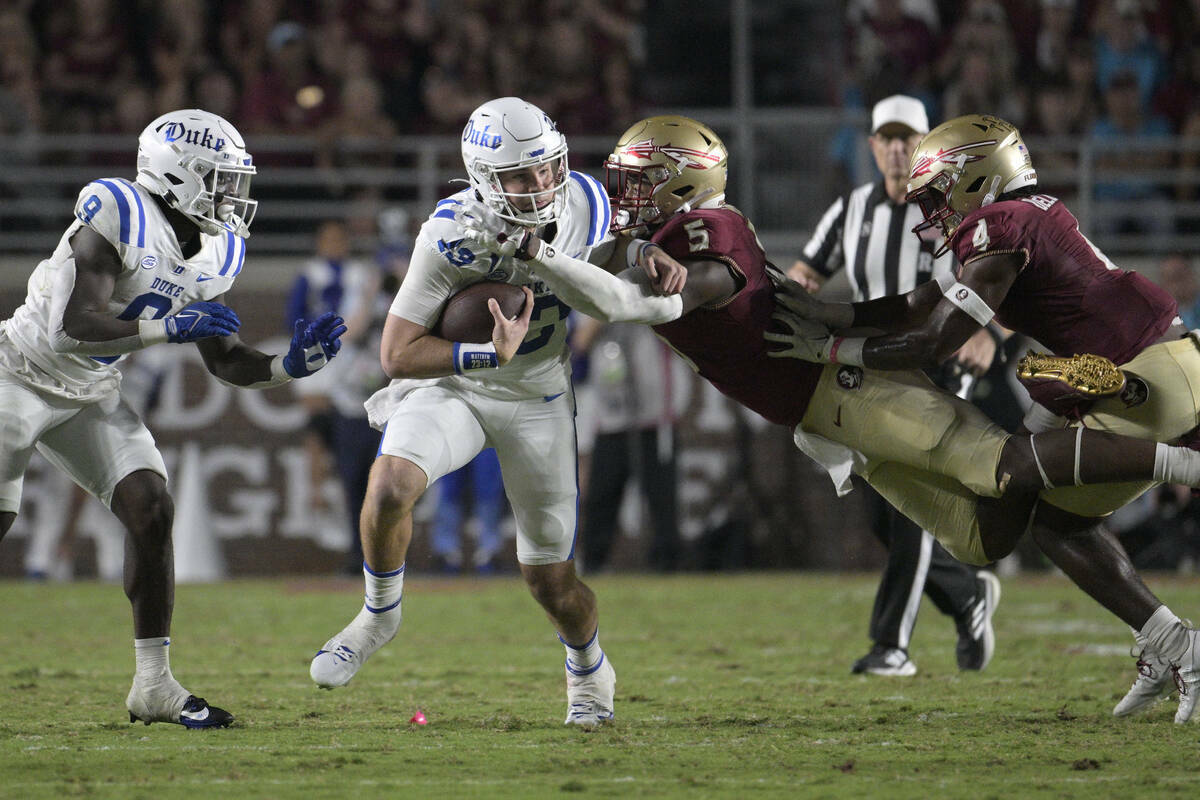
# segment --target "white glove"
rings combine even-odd
[[[487,205],[472,198],[463,201],[455,209],[455,221],[462,227],[465,242],[477,248],[488,251],[502,257],[508,257],[513,255],[524,236],[528,233],[527,229],[521,227],[502,218]]]
[[[768,356],[779,358],[786,357],[819,363],[831,363],[830,353],[835,339],[824,324],[798,315],[789,310],[781,308],[772,314],[772,319],[778,321],[789,332],[781,333],[768,330],[762,335],[768,342],[783,346],[768,350]]]

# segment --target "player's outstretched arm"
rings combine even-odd
[[[207,338],[196,342],[208,370],[222,382],[239,387],[259,389],[273,387],[294,379],[307,377],[324,367],[341,349],[341,337],[347,331],[343,319],[332,312],[326,312],[313,321],[297,320],[288,351],[280,355],[266,354],[245,344],[235,335],[218,338]]]
[[[989,324],[1025,263],[1023,253],[996,253],[973,259],[965,265],[957,282],[943,278],[938,283],[930,282],[905,295],[906,304],[903,310],[890,312],[901,319],[900,325],[909,328],[904,332],[869,338],[863,342],[862,357],[867,366],[878,369],[904,369],[936,366],[950,358],[974,335]],[[854,304],[856,326],[880,327],[885,330],[896,330],[896,323],[887,328],[879,313],[881,300]]]
[[[612,257],[606,267],[610,273],[618,273],[628,268],[639,267],[644,271],[648,278],[651,289],[655,295],[666,296],[681,293],[686,285],[689,272],[686,267],[670,255],[658,244],[651,241],[621,236],[618,240]]]
[[[826,334],[800,323],[814,319],[807,302],[788,293],[777,293],[780,310],[775,316],[790,330],[786,333],[768,331],[764,336],[777,347],[770,355],[822,362],[842,363],[879,369],[906,369],[935,367],[951,357],[975,334],[990,322],[1024,263],[1024,256],[1012,253],[999,253],[973,260],[959,282],[928,282],[907,294],[852,304],[853,316],[849,327],[876,329],[895,332],[867,338]]]
[[[639,267],[614,276],[602,268],[559,252],[527,230],[508,223],[482,203],[467,201],[456,207],[455,217],[469,242],[474,246],[497,254],[531,262],[536,272],[564,302],[583,313],[608,322],[639,322],[657,324],[676,319],[684,313],[681,295],[657,296],[646,273]]]

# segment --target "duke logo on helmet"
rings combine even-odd
[[[224,137],[212,135],[208,126],[201,132],[197,130],[189,130],[182,122],[170,120],[160,126],[163,130],[163,134],[165,142],[172,142],[182,139],[189,144],[205,147],[219,152],[224,148],[226,141]]]
[[[502,140],[502,136],[498,134],[489,135],[490,125],[485,126],[482,131],[477,131],[474,126],[474,120],[469,120],[463,135],[463,141],[494,150],[500,147]]]

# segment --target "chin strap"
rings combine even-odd
[[[693,198],[692,198],[681,205],[675,213],[680,214],[686,213],[702,203],[709,195],[715,194],[716,190],[710,186],[697,193]]]
[[[981,207],[987,206],[993,203],[997,195],[997,191],[1001,178],[998,174],[993,177],[988,191],[985,194],[981,203]]]

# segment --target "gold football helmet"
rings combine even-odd
[[[969,213],[994,201],[1000,194],[1037,183],[1037,176],[1032,166],[1029,153],[1016,127],[1000,118],[988,115],[967,115],[950,120],[938,126],[925,135],[915,150],[911,159],[907,200],[919,204],[925,220],[913,230],[918,232],[937,225],[947,239],[936,255],[948,250],[950,237]]]
[[[722,198],[726,187],[728,152],[718,136],[708,127],[692,119],[676,115],[663,115],[640,120],[620,136],[616,147],[605,163],[607,189],[614,208],[612,231],[627,230],[651,224],[661,224],[670,216]]]

